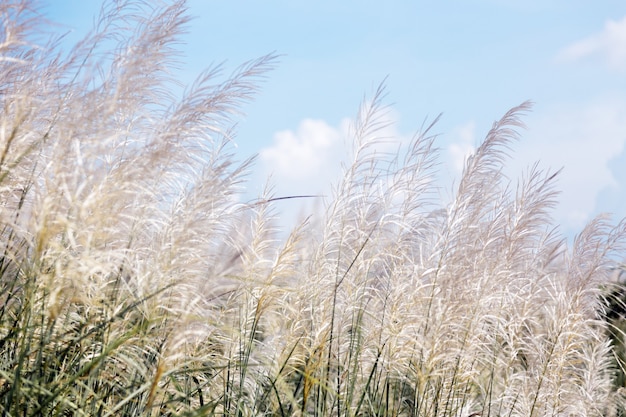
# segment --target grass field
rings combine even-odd
[[[176,42],[187,21],[184,2],[173,1],[157,8],[143,2],[107,3],[97,27],[67,55],[59,53],[58,40],[29,1],[0,1],[0,233],[0,407],[3,416],[261,416],[612,416],[624,413],[620,317],[605,320],[609,280],[624,252],[626,225],[597,217],[568,245],[549,215],[556,202],[555,175],[535,165],[512,183],[502,173],[530,105],[524,102],[497,121],[466,165],[451,203],[440,204],[433,181],[437,164],[436,143],[428,128],[416,134],[404,153],[390,155],[374,152],[386,123],[383,86],[361,105],[352,127],[353,158],[320,216],[298,225],[283,241],[278,236],[270,191],[248,204],[239,199],[252,161],[237,162],[232,145],[233,118],[276,62],[272,55],[245,64],[228,76],[211,67],[179,98],[175,86]]]

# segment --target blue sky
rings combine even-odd
[[[424,122],[444,113],[434,130],[438,135],[443,178],[457,177],[464,156],[478,145],[493,123],[510,108],[528,99],[535,103],[533,111],[524,119],[528,128],[514,150],[508,172],[513,180],[537,159],[545,169],[563,169],[558,185],[562,192],[554,216],[563,233],[571,236],[598,212],[613,212],[616,218],[626,217],[626,1],[550,0],[383,1],[271,0],[260,2],[237,0],[190,0],[189,13],[194,16],[181,46],[184,53],[179,79],[189,84],[208,65],[224,62],[227,71],[246,61],[274,51],[282,56],[275,70],[271,72],[255,102],[245,106],[236,140],[240,159],[256,153],[260,155],[249,184],[251,195],[256,194],[271,172],[277,195],[328,193],[328,182],[337,179],[344,150],[345,123],[353,118],[363,97],[371,93],[385,77],[394,128],[389,133],[408,139]],[[99,1],[53,0],[43,2],[45,14],[73,32],[68,41],[75,40],[89,29],[99,8]],[[280,211],[296,211],[294,200],[281,204]],[[449,181],[442,184],[444,194],[452,189]]]

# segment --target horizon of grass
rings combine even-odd
[[[352,126],[353,157],[320,215],[302,222],[283,240],[278,239],[271,186],[254,203],[239,202],[253,159],[237,163],[232,152],[235,117],[276,61],[275,55],[261,57],[224,76],[218,67],[208,68],[180,97],[175,76],[177,42],[189,19],[184,1],[160,2],[125,1],[105,2],[95,28],[69,52],[61,52],[59,40],[29,0],[0,2],[0,229],[0,408],[3,416],[257,416],[611,416],[624,414],[623,323],[612,317],[610,301],[624,302],[609,280],[625,250],[626,223],[612,225],[605,216],[592,220],[568,246],[549,214],[556,203],[555,173],[533,165],[513,184],[502,173],[531,104],[524,103],[503,115],[467,162],[452,201],[443,205],[436,197],[437,152],[431,124],[415,135],[406,149],[393,155],[376,152],[388,125],[382,84],[362,105]]]

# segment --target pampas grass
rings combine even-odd
[[[435,416],[596,416],[621,414],[624,401],[618,374],[623,355],[614,322],[606,321],[608,277],[623,251],[625,223],[613,226],[602,216],[592,221],[569,246],[549,216],[557,197],[554,173],[532,166],[513,184],[502,173],[530,105],[525,103],[503,115],[467,163],[451,203],[442,205],[435,196],[436,148],[428,126],[396,155],[376,152],[386,126],[383,86],[362,104],[353,126],[354,154],[321,217],[300,223],[284,240],[278,240],[270,186],[257,202],[243,204],[239,200],[252,161],[236,162],[232,150],[234,117],[275,62],[272,55],[249,62],[225,77],[217,67],[207,70],[181,95],[172,74],[176,66],[176,43],[188,20],[183,0],[154,5],[138,1],[105,3],[95,29],[65,55],[54,37],[45,42],[48,27],[29,1],[2,1],[0,45],[0,223],[2,231],[0,269],[0,406],[3,415],[112,415]]]

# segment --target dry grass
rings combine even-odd
[[[59,53],[58,42],[45,36],[49,26],[37,17],[31,2],[15,0],[0,3],[0,230],[0,406],[3,415],[90,415],[461,416],[597,416],[618,414],[624,399],[614,383],[617,369],[603,316],[603,286],[623,248],[626,225],[611,226],[603,217],[590,222],[569,248],[548,215],[556,201],[555,174],[532,166],[514,186],[501,174],[529,104],[517,106],[496,123],[467,165],[452,203],[442,206],[432,194],[437,152],[428,128],[416,135],[401,155],[381,155],[373,151],[385,126],[382,87],[362,107],[354,124],[354,159],[339,182],[321,220],[300,224],[283,243],[275,239],[270,191],[253,204],[241,204],[238,197],[251,161],[235,164],[231,149],[233,117],[274,63],[273,55],[250,62],[225,78],[216,68],[207,70],[180,98],[175,93],[176,42],[187,21],[184,1],[152,5],[138,1],[106,3],[97,27],[67,55]]]

